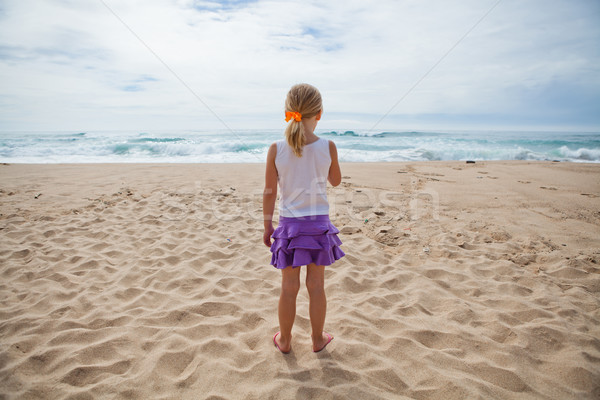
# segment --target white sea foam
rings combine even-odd
[[[571,150],[566,146],[562,146],[559,150],[561,155],[566,158],[575,161],[585,161],[600,162],[600,148],[591,149],[585,148],[579,148],[575,150]]]
[[[211,131],[142,132],[48,132],[0,133],[0,161],[18,163],[53,163],[118,162],[217,163],[238,162],[245,163],[264,162],[268,148],[274,141],[284,138],[281,130],[248,130],[239,132]],[[318,131],[317,134],[336,143],[340,161],[417,161],[440,160],[553,160],[587,162],[600,162],[600,133],[538,132],[420,132],[413,131],[384,132],[340,131]]]

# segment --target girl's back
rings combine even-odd
[[[331,159],[328,140],[320,138],[314,142],[304,145],[301,157],[296,156],[285,139],[277,141],[277,154],[275,159],[281,195],[279,210],[281,216],[290,217],[296,217],[312,215],[329,215],[329,209],[327,194],[327,179],[331,163]]]

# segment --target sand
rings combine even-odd
[[[264,164],[177,165],[173,164],[0,165],[0,398],[49,399],[310,399],[453,399],[476,398],[523,399],[598,399],[600,390],[600,164],[536,162],[435,162],[427,163],[342,163],[343,183],[329,190],[331,220],[340,230],[346,257],[325,270],[328,307],[326,330],[336,337],[322,353],[311,353],[307,290],[300,288],[292,354],[283,355],[274,348],[271,338],[276,331],[280,273],[268,264],[272,255],[262,243],[262,196]]]

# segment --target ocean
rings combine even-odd
[[[283,130],[203,131],[184,131],[141,132],[127,131],[53,132],[0,132],[0,162],[9,163],[245,163],[261,163],[265,161],[269,145],[283,137]],[[432,161],[439,160],[553,160],[576,162],[600,162],[600,132],[529,132],[507,131],[389,131],[383,132],[318,130],[314,132],[321,137],[334,140],[337,146],[340,162]]]

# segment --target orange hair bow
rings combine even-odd
[[[292,112],[286,111],[285,116],[285,120],[287,123],[290,119],[294,118],[293,119],[298,122],[301,121],[302,115],[298,112]]]

